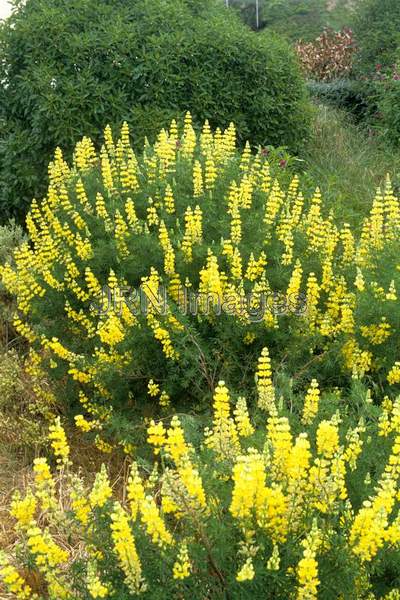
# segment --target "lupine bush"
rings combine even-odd
[[[276,395],[268,352],[265,347],[252,370],[256,372],[257,421],[250,417],[244,396],[232,394],[222,380],[216,386],[213,401],[213,418],[195,444],[190,441],[179,417],[149,423],[146,436],[151,455],[147,461],[132,461],[126,484],[113,487],[104,465],[91,486],[72,468],[68,443],[59,419],[50,427],[50,439],[55,459],[54,470],[45,458],[35,459],[32,484],[23,492],[15,492],[10,508],[15,524],[16,545],[0,555],[0,579],[12,599],[35,599],[148,598],[154,600],[168,598],[252,598],[348,600],[399,599],[400,521],[398,483],[400,475],[400,399],[386,398],[381,408],[374,407],[369,389],[355,381],[351,399],[343,396],[340,390],[322,395],[317,380],[313,379],[303,400],[292,406]],[[353,419],[356,397],[359,403],[358,422]]]
[[[0,44],[2,59],[0,66],[0,219],[12,214],[24,217],[32,199],[45,193],[47,165],[56,146],[61,145],[69,157],[77,140],[84,135],[97,139],[105,122],[120,126],[125,119],[135,130],[135,144],[140,146],[146,134],[151,139],[178,114],[182,116],[190,105],[196,125],[201,126],[207,117],[213,126],[227,127],[233,119],[243,144],[249,137],[254,143],[286,145],[294,152],[300,151],[309,134],[310,114],[308,99],[294,53],[285,42],[276,35],[258,37],[244,25],[233,11],[226,11],[222,2],[211,0],[143,0],[139,2],[120,0],[29,0],[19,3],[11,18],[0,25]]]
[[[253,377],[246,367],[266,345],[278,370],[292,377],[297,389],[318,373],[322,386],[349,386],[353,377],[372,377],[380,390],[400,383],[399,342],[400,314],[398,308],[400,207],[388,178],[384,190],[378,190],[370,212],[358,233],[325,208],[318,188],[311,197],[303,198],[296,175],[289,183],[290,170],[285,160],[268,162],[267,150],[252,155],[248,144],[240,156],[235,149],[235,126],[212,133],[207,122],[200,136],[196,136],[188,113],[182,132],[173,121],[170,129],[161,131],[155,146],[146,145],[143,154],[136,156],[130,145],[128,126],[124,124],[120,138],[114,142],[110,128],[105,129],[105,143],[98,155],[87,137],[77,145],[72,166],[68,166],[59,149],[51,166],[49,193],[41,204],[34,201],[26,222],[31,241],[22,245],[15,253],[16,268],[8,264],[1,270],[4,284],[17,298],[16,330],[30,342],[32,363],[52,380],[65,405],[86,416],[81,428],[130,443],[136,434],[131,415],[147,410],[152,414],[169,404],[199,411],[208,407],[217,381],[222,378],[238,389],[250,385]]]

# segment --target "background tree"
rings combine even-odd
[[[56,146],[61,146],[68,156],[78,138],[85,134],[96,139],[105,121],[115,127],[128,120],[139,144],[146,135],[151,137],[174,118],[191,109],[196,124],[209,120],[212,126],[226,127],[230,121],[235,121],[241,141],[251,138],[255,144],[287,145],[294,152],[299,150],[308,132],[309,113],[306,93],[295,56],[284,41],[275,36],[259,37],[247,29],[233,11],[227,11],[223,3],[215,0],[144,0],[140,2],[121,0],[28,0],[0,27],[0,50],[2,57],[0,68],[0,213],[4,216],[22,214],[34,195],[43,195],[47,164]]]

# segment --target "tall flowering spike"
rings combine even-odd
[[[203,213],[199,205],[196,205],[193,215],[193,240],[196,244],[202,242],[203,238]]]
[[[34,462],[33,470],[35,475],[35,494],[37,499],[40,500],[41,507],[43,511],[55,509],[57,504],[55,494],[55,483],[52,477],[49,466],[45,458],[37,458]]]
[[[251,150],[250,145],[248,141],[246,141],[245,147],[242,154],[241,159],[240,166],[240,170],[246,172],[248,169],[250,164],[251,156]]]
[[[107,152],[110,156],[111,157],[115,155],[115,146],[113,138],[112,130],[109,124],[105,127],[104,134],[104,142],[105,148]]]
[[[148,494],[144,499],[140,506],[141,520],[145,528],[148,535],[154,544],[162,548],[173,545],[174,541],[171,533],[167,530],[165,522],[161,515],[155,500]]]
[[[131,149],[130,142],[130,134],[128,122],[124,121],[121,128],[121,133],[120,137],[124,151],[127,152]]]
[[[389,174],[387,175],[384,194],[384,210],[386,218],[385,237],[390,240],[394,240],[398,236],[400,229],[400,206],[399,199],[395,196]]]
[[[92,489],[89,495],[89,500],[91,508],[95,508],[97,507],[102,508],[106,503],[112,496],[112,488],[111,488],[105,465],[103,464],[99,473],[97,473]]]
[[[253,562],[251,557],[248,557],[246,561],[243,565],[239,570],[236,576],[236,580],[239,582],[249,581],[253,580],[255,576],[255,572]]]
[[[309,535],[302,543],[304,549],[302,558],[299,562],[297,569],[298,585],[297,600],[310,600],[317,599],[318,595],[318,587],[320,583],[318,576],[318,563],[316,559],[316,554],[321,544],[321,537],[320,533],[314,524],[312,529]]]
[[[304,402],[302,421],[305,424],[310,424],[314,419],[318,412],[319,405],[320,393],[318,382],[316,379],[312,379],[310,386],[307,391]]]
[[[132,462],[130,473],[128,480],[127,489],[127,498],[129,503],[131,514],[133,521],[135,521],[140,511],[142,506],[145,499],[145,491],[143,483],[141,478],[139,472],[138,466],[136,462]],[[150,439],[150,427],[148,433]],[[149,438],[147,442],[151,443]]]
[[[26,533],[27,539],[27,543],[30,553],[34,556],[36,565],[39,571],[46,578],[49,588],[49,596],[60,598],[68,597],[67,590],[63,588],[61,581],[60,567],[69,560],[69,553],[56,544],[53,538],[47,529],[43,531],[34,520]],[[53,593],[57,590],[60,594]],[[58,577],[60,579],[57,584]]]
[[[242,222],[239,207],[235,206],[232,211],[230,237],[234,245],[238,245],[242,238]]]
[[[147,430],[147,442],[153,446],[154,446],[154,453],[157,455],[160,451],[160,449],[166,445],[166,430],[161,420],[157,425],[154,420],[152,420]]]
[[[186,158],[192,158],[196,145],[196,134],[193,128],[192,124],[192,120],[191,113],[187,112],[184,119],[184,129],[181,149],[182,155]]]
[[[220,381],[217,386],[214,393],[213,412],[213,427],[212,432],[207,431],[208,436],[207,445],[215,451],[220,458],[236,456],[240,448],[238,436],[238,431],[234,421],[230,415],[230,398],[228,389],[224,381]],[[250,424],[246,423],[242,419],[241,423],[245,426]],[[242,410],[240,416],[245,417]]]
[[[313,271],[309,276],[307,281],[306,292],[306,302],[307,318],[312,329],[316,328],[318,313],[318,306],[320,295],[320,287],[318,283],[317,279]]]
[[[271,181],[272,179],[270,173],[270,167],[268,162],[265,162],[262,168],[260,186],[262,191],[266,194],[268,194],[270,190],[271,186]]]
[[[396,361],[395,363],[390,370],[387,376],[387,380],[390,385],[394,385],[400,383],[400,361]]]
[[[239,202],[240,198],[239,193],[239,188],[236,182],[237,181],[232,181],[229,187],[228,195],[227,199],[228,209],[228,213],[231,214],[234,209],[239,206]]]
[[[60,419],[58,416],[55,420],[54,424],[49,427],[49,433],[48,437],[51,442],[52,449],[57,461],[58,466],[62,467],[69,464],[69,457],[70,451],[64,429],[62,428]]]
[[[266,226],[271,226],[274,222],[281,208],[284,199],[284,195],[277,180],[275,180],[273,184],[272,188],[268,195],[266,200],[265,207],[264,222]]]
[[[217,171],[214,160],[211,154],[207,156],[205,163],[205,190],[209,191],[213,190],[215,182],[217,178]]]
[[[95,561],[88,561],[87,568],[86,585],[91,597],[94,598],[104,598],[108,596],[110,590],[108,586],[103,583],[100,578],[98,573],[97,568]]]
[[[301,287],[303,270],[301,264],[300,259],[297,259],[289,281],[288,287],[286,293],[286,299],[289,310],[292,313],[299,309],[298,308],[300,303],[300,291]]]
[[[271,363],[268,348],[264,347],[258,360],[258,368],[256,374],[256,380],[258,395],[258,406],[264,410],[270,412],[274,412],[276,408],[275,405],[275,391],[272,380],[272,374]]]
[[[128,516],[120,504],[116,501],[111,517],[112,522],[111,527],[112,533],[113,549],[122,570],[125,576],[125,583],[133,594],[137,594],[146,590],[146,586],[142,574],[142,569],[139,557],[137,551],[135,541],[130,525]]]
[[[187,543],[183,542],[180,547],[177,558],[173,566],[173,578],[180,580],[185,579],[190,576],[191,571],[191,567],[189,557]]]
[[[339,449],[339,438],[338,427],[336,423],[332,420],[330,421],[324,420],[319,423],[317,431],[317,450],[319,454],[330,460]]]
[[[178,128],[177,123],[175,119],[174,118],[171,122],[169,132],[169,137],[171,141],[171,142],[175,143],[175,147],[177,145],[178,137]]]
[[[382,249],[384,242],[384,201],[381,190],[382,189],[378,188],[371,210],[369,220],[370,230],[369,237],[369,241],[372,246],[377,249]]]
[[[184,236],[182,242],[182,250],[185,262],[191,262],[192,260],[193,232],[194,234],[193,212],[190,206],[186,209],[184,218],[185,222],[185,227]]]
[[[348,223],[344,223],[343,227],[340,233],[340,238],[342,243],[343,251],[343,255],[342,259],[345,264],[350,264],[353,262],[355,255],[355,244],[354,237],[351,231],[350,225]]]
[[[239,397],[234,412],[235,423],[236,423],[238,434],[242,437],[248,437],[254,433],[254,428],[251,424],[247,407],[246,399],[242,397]]]
[[[207,157],[211,157],[213,146],[213,137],[210,126],[208,120],[206,120],[203,126],[202,132],[200,136],[200,146],[202,154]]]
[[[193,195],[194,197],[198,197],[202,195],[203,193],[203,179],[202,168],[201,164],[197,159],[194,163],[193,168]]]
[[[235,154],[236,148],[236,132],[235,125],[231,122],[228,128],[224,132],[223,136],[224,150],[224,156],[226,160]]]
[[[109,194],[113,193],[115,190],[111,163],[109,157],[105,151],[104,146],[100,154],[101,158],[101,169],[103,184],[106,190]]]
[[[174,214],[175,210],[175,202],[173,192],[171,187],[168,183],[165,190],[164,200],[164,204],[166,211],[170,214]]]
[[[240,206],[244,209],[248,209],[251,207],[252,201],[253,185],[250,177],[246,173],[240,182],[239,191]]]
[[[158,153],[160,161],[159,165],[159,172],[160,176],[169,173],[174,173],[176,166],[176,152],[177,144],[175,139],[171,139],[168,134],[164,129],[160,135],[160,144],[155,146],[156,153]]]

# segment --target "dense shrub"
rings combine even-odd
[[[368,390],[356,382],[349,399],[340,392],[321,396],[317,380],[312,381],[305,399],[292,406],[287,395],[278,410],[271,394],[271,381],[264,355],[251,369],[257,373],[257,392],[259,401],[267,390],[269,414],[256,421],[250,417],[241,393],[232,397],[224,382],[219,382],[214,395],[214,417],[193,438],[181,417],[148,424],[147,459],[132,462],[126,484],[111,482],[104,464],[92,485],[71,468],[67,438],[58,420],[50,427],[50,438],[58,468],[52,470],[45,458],[35,459],[32,484],[22,494],[16,493],[11,504],[18,544],[0,555],[0,584],[16,598],[89,600],[98,598],[163,600],[167,598],[230,599],[325,600],[398,599],[400,527],[398,486],[400,474],[400,400],[386,400],[383,409],[374,408]],[[353,422],[357,404],[359,421]]]
[[[378,113],[379,119],[378,124],[387,140],[395,146],[400,146],[400,51],[396,54],[399,58],[396,65],[390,73],[386,74],[381,74],[381,76],[376,78],[375,86],[377,91],[377,97]]]
[[[357,122],[366,121],[373,122],[378,109],[378,95],[375,81],[352,79],[340,79],[330,82],[326,82],[312,81],[307,84],[311,95],[319,101],[332,107],[345,110],[353,116]]]
[[[148,0],[136,2],[97,0],[27,0],[0,29],[1,79],[0,118],[0,214],[21,213],[34,196],[43,194],[47,164],[56,145],[61,145],[68,157],[76,140],[84,134],[96,138],[104,122],[121,125],[125,119],[134,127],[136,143],[142,143],[145,135],[151,137],[190,106],[197,125],[208,118],[214,126],[226,127],[232,119],[236,122],[241,141],[251,138],[255,144],[283,144],[297,152],[308,132],[308,107],[305,91],[294,55],[285,42],[275,36],[257,37],[242,24],[233,11],[225,11],[223,3],[210,0]]]
[[[395,63],[397,55],[397,51],[400,46],[400,30],[399,26],[400,14],[400,3],[396,0],[362,0],[356,4],[356,12],[353,27],[358,47],[357,59],[359,69],[366,74],[370,74],[374,72],[376,65],[380,65],[384,68],[390,67]]]
[[[320,81],[330,81],[348,76],[351,71],[355,48],[352,31],[349,29],[345,28],[338,32],[331,30],[326,30],[317,38],[313,42],[308,42],[299,41],[295,47],[297,53],[303,70],[309,79]]]
[[[296,176],[289,186],[286,161],[268,163],[265,150],[252,156],[248,145],[241,156],[236,153],[234,127],[212,135],[207,125],[198,139],[187,116],[183,134],[172,123],[170,132],[162,131],[155,146],[146,145],[143,157],[134,156],[125,124],[118,142],[113,142],[110,129],[106,129],[105,144],[98,156],[87,138],[77,145],[73,168],[69,168],[58,150],[50,169],[51,186],[42,207],[34,202],[26,221],[32,244],[24,244],[16,253],[17,268],[2,268],[3,282],[17,297],[18,314],[14,324],[18,332],[31,342],[34,356],[59,387],[62,400],[77,409],[78,399],[92,419],[90,430],[104,429],[120,439],[132,439],[132,414],[157,411],[158,402],[199,410],[207,406],[218,378],[246,388],[253,377],[246,367],[266,344],[276,364],[294,378],[297,387],[318,373],[322,386],[348,385],[351,379],[372,373],[383,389],[400,381],[396,364],[399,354],[397,292],[400,287],[398,264],[400,208],[389,181],[383,194],[377,193],[370,215],[363,222],[361,237],[323,207],[320,191],[304,200]],[[145,298],[132,295],[141,287]],[[111,298],[100,295],[106,285]],[[190,292],[201,294],[197,304]]]

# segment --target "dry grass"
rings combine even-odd
[[[10,506],[13,494],[18,489],[23,496],[33,479],[32,470],[32,461],[35,456],[49,454],[43,451],[38,453],[37,448],[27,448],[25,452],[18,452],[12,451],[3,444],[0,448],[0,549],[11,555],[14,554],[12,550],[17,540],[14,528],[15,521],[10,514]],[[129,471],[130,459],[117,451],[110,454],[104,454],[97,449],[80,434],[74,430],[66,430],[70,447],[74,473],[78,473],[83,479],[84,483],[89,489],[102,464],[106,465],[114,491],[115,497],[121,501],[125,501],[124,495]],[[51,532],[56,543],[67,551],[74,561],[85,549],[81,544],[76,542],[72,543],[65,531],[56,531],[53,526]],[[20,574],[37,594],[43,593],[44,583],[36,573],[25,571]],[[58,488],[58,497],[61,510],[69,510],[68,494],[62,492],[62,483],[55,477],[56,484]],[[0,582],[0,600],[10,600],[14,597],[6,593]],[[46,515],[39,515],[38,520],[39,526],[46,526]]]

